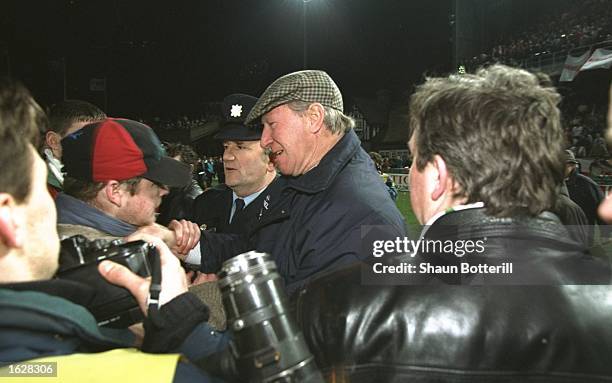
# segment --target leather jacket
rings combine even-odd
[[[420,285],[368,285],[363,283],[361,266],[354,266],[313,281],[298,297],[296,313],[306,339],[319,367],[330,381],[371,382],[514,382],[518,381],[557,382],[595,382],[612,381],[612,325],[612,288],[608,285],[571,285],[575,273],[563,262],[544,262],[546,268],[555,269],[541,275],[552,278],[543,285],[492,284],[461,286],[444,284],[437,281]],[[522,219],[521,225],[530,227],[529,237],[516,236],[517,220],[488,217],[482,208],[446,214],[428,230],[427,235],[441,234],[436,229],[445,221],[471,227],[468,231],[474,239],[487,235],[491,250],[487,255],[493,257],[509,250],[505,242],[520,242],[524,251],[521,256],[533,259],[532,266],[537,268],[540,259],[589,259],[571,239],[554,215],[547,213],[539,217]],[[605,263],[598,263],[602,271],[591,276],[600,284],[609,279],[609,270]],[[476,230],[479,222],[483,231]]]

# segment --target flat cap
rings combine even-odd
[[[317,70],[305,70],[288,74],[281,77],[276,80],[266,89],[248,115],[245,122],[248,124],[256,120],[277,106],[293,101],[317,102],[325,106],[333,108],[343,113],[343,103],[342,96],[339,89],[335,83],[326,72]]]
[[[566,163],[570,163],[579,164],[579,160],[578,162],[577,160],[573,152],[573,151],[569,150],[565,150],[565,155]]]
[[[260,126],[249,126],[244,122],[248,113],[256,103],[257,98],[249,95],[241,94],[233,94],[224,98],[222,105],[222,109],[224,120],[221,130],[212,138],[225,141],[253,141],[260,140],[262,131]]]

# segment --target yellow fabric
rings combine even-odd
[[[147,354],[135,349],[116,349],[107,352],[87,354],[76,354],[43,358],[30,360],[27,362],[57,362],[57,377],[17,377],[13,375],[9,378],[2,378],[12,382],[24,382],[41,383],[45,382],[78,383],[90,382],[111,383],[128,382],[132,383],[143,382],[149,383],[154,382],[172,382],[178,360],[180,354]],[[2,367],[0,371],[6,373],[7,367]]]

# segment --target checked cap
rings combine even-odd
[[[248,115],[245,122],[249,124],[256,120],[277,106],[293,101],[317,102],[325,106],[333,108],[343,113],[343,102],[341,93],[336,84],[326,72],[317,70],[305,70],[288,74],[281,77],[276,80],[266,89]]]

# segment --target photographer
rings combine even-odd
[[[51,279],[58,267],[59,242],[56,227],[56,214],[51,197],[46,188],[46,166],[35,150],[36,140],[45,124],[45,115],[24,87],[6,79],[0,79],[0,159],[0,311],[0,359],[5,366],[0,369],[1,374],[9,374],[17,369],[6,367],[35,359],[39,362],[56,362],[57,377],[62,381],[128,381],[136,379],[154,381],[212,381],[205,373],[179,359],[179,354],[164,354],[156,355],[125,348],[132,346],[133,338],[127,330],[111,330],[98,327],[93,317],[83,306],[96,293],[87,286],[64,280]],[[127,240],[143,239],[154,244],[160,254],[162,274],[161,291],[156,320],[146,319],[143,351],[159,353],[170,352],[182,353],[193,361],[203,356],[202,345],[209,351],[223,347],[224,337],[209,332],[206,326],[207,309],[198,299],[188,293],[184,273],[166,245],[158,239],[138,233]],[[150,282],[133,274],[123,267],[109,262],[102,262],[99,267],[101,274],[111,282],[128,289],[138,301],[141,308],[145,311]]]

